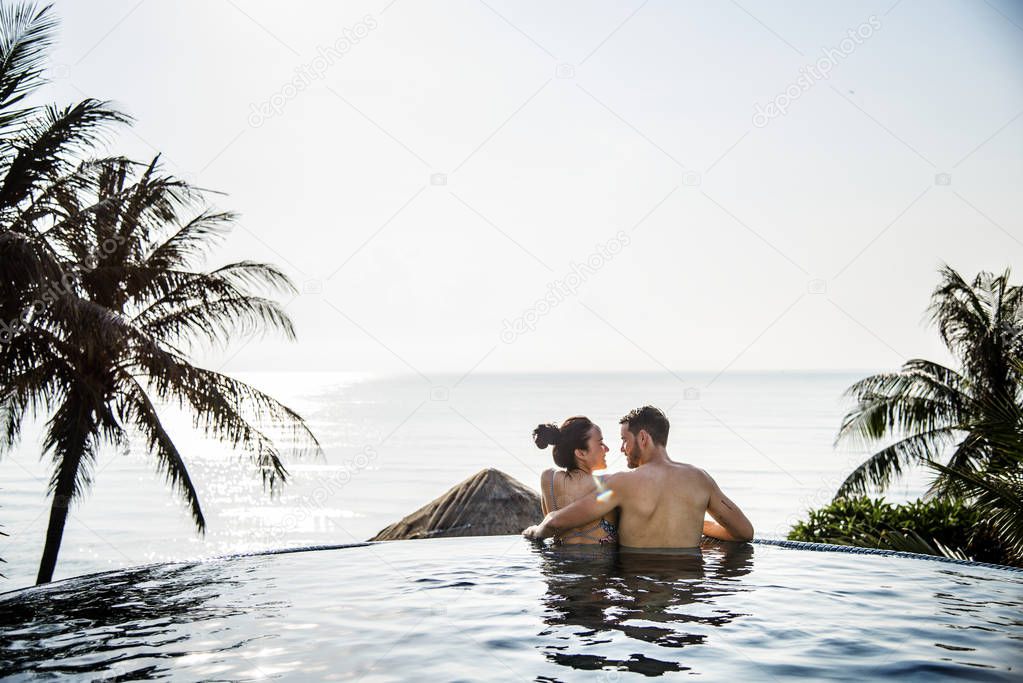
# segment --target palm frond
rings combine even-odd
[[[0,132],[21,121],[29,109],[18,110],[13,108],[43,84],[42,71],[49,51],[53,44],[58,22],[50,5],[40,8],[36,3],[0,4]]]
[[[230,231],[230,225],[236,218],[235,213],[206,210],[187,222],[163,242],[156,246],[143,260],[146,267],[158,269],[174,269],[194,265],[196,260],[206,255],[214,240],[219,240]]]
[[[128,290],[137,294],[136,300],[155,299],[133,316],[133,321],[156,338],[170,343],[206,341],[214,345],[225,344],[236,335],[247,336],[277,331],[294,340],[294,329],[282,306],[274,300],[254,295],[248,291],[249,287],[262,285],[262,289],[294,291],[290,279],[275,267],[265,264],[250,262],[241,262],[222,267],[209,273],[181,273],[177,271],[161,271],[142,273],[138,284]],[[146,287],[138,292],[136,287]]]
[[[100,159],[91,159],[80,162],[64,175],[49,180],[47,184],[37,192],[32,194],[26,203],[17,209],[17,213],[5,227],[14,233],[29,234],[37,238],[44,232],[48,240],[60,240],[56,236],[60,232],[52,232],[60,223],[71,219],[80,214],[88,214],[89,210],[82,211],[81,206],[85,193],[96,190],[97,175],[96,170],[100,167],[122,160],[122,157],[108,157]]]
[[[110,187],[101,190],[101,195],[122,194],[127,198],[119,215],[106,217],[95,225],[97,240],[114,238],[123,245],[122,254],[130,259],[133,264],[140,262],[156,240],[171,226],[178,223],[180,211],[191,208],[200,199],[201,193],[184,181],[161,173],[158,155],[143,170],[138,178],[126,186],[128,167],[112,169],[112,183]],[[121,262],[121,257],[114,255],[108,260],[116,264]]]
[[[32,418],[42,415],[47,406],[59,402],[64,398],[61,363],[50,360],[36,363],[18,373],[9,372],[12,368],[9,364],[4,366],[5,371],[0,383],[3,388],[0,398],[0,455],[9,452],[19,441],[23,421],[27,418]]]
[[[145,437],[148,449],[156,456],[159,469],[163,472],[167,480],[185,500],[189,508],[193,522],[200,533],[205,533],[206,523],[197,492],[183,459],[163,425],[151,400],[136,379],[122,373],[119,385],[121,389],[117,399],[118,409],[121,419],[133,425],[136,430]]]
[[[290,340],[294,340],[295,334],[291,320],[277,301],[253,296],[245,296],[203,301],[181,308],[146,323],[144,330],[156,339],[175,344],[191,344],[202,339],[212,345],[224,347],[234,338],[265,334],[270,329],[280,330]]]
[[[1008,284],[1009,270],[998,276],[988,272],[980,272],[970,284],[951,268],[946,265],[941,272],[945,280],[934,290],[929,311],[948,349],[957,356],[977,390],[997,394],[1009,391],[1013,381],[1007,359],[1014,324],[1018,324],[1021,298],[1017,288]]]
[[[69,155],[85,150],[98,142],[103,131],[112,124],[129,122],[129,117],[114,109],[108,102],[87,99],[77,104],[62,108],[47,105],[17,136],[10,138],[16,152],[7,169],[0,187],[0,208],[14,207],[27,198],[32,191],[42,189],[48,179],[54,180],[65,174],[73,165]]]
[[[1009,549],[1017,563],[1023,562],[1023,458],[1019,458],[1015,468],[1003,470],[996,474],[986,473],[980,470],[963,467],[950,467],[934,461],[927,462],[928,466],[948,478],[959,482],[959,489],[973,500],[973,504],[987,514],[989,523],[998,532],[999,538]]]
[[[940,270],[942,281],[933,291],[928,311],[946,346],[952,353],[958,353],[963,343],[980,338],[988,327],[988,312],[977,290],[983,282],[982,273],[971,286],[957,271],[945,264]]]
[[[957,386],[949,386],[911,367],[897,373],[886,373],[868,377],[854,384],[845,394],[856,397],[857,405],[843,418],[835,443],[846,441],[868,443],[893,435],[950,426],[962,421],[971,399],[969,395]]]
[[[291,295],[298,294],[297,290],[289,277],[277,267],[272,264],[249,261],[240,261],[223,266],[211,272],[211,276],[220,278],[237,287],[250,287],[259,288]]]
[[[957,430],[953,427],[939,427],[911,435],[883,448],[871,456],[850,473],[840,486],[836,494],[835,499],[866,493],[871,486],[883,490],[895,479],[903,474],[904,469],[913,464],[924,464],[930,455],[956,439]]]
[[[875,535],[865,534],[854,543],[849,539],[842,539],[844,545],[853,545],[920,554],[963,560],[972,560],[963,548],[955,548],[947,546],[935,539],[928,539],[911,529],[892,529],[884,530]]]
[[[189,408],[195,428],[246,454],[259,471],[265,484],[272,492],[287,479],[288,474],[276,444],[261,427],[270,426],[283,429],[293,437],[297,453],[322,453],[321,446],[299,414],[266,394],[240,381],[217,372],[197,367],[152,343],[147,349],[137,344],[133,361],[136,371],[148,380],[155,394],[176,401],[180,406]]]

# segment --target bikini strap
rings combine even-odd
[[[606,521],[602,517],[592,525],[582,530],[572,532],[564,536],[564,538],[580,537],[584,537],[588,539],[598,541],[602,539],[593,538],[592,534],[596,531],[604,531],[605,537],[615,535],[604,526]]]
[[[555,470],[551,470],[550,485],[552,508],[552,510],[557,510],[558,508],[556,501],[554,486],[554,481],[556,473]]]

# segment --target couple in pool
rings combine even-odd
[[[599,427],[583,416],[569,418],[559,427],[553,424],[538,425],[533,434],[536,445],[542,449],[553,446],[553,460],[562,469],[548,469],[541,476],[543,522],[525,529],[523,535],[536,541],[552,536],[561,544],[618,544],[620,548],[642,550],[697,548],[703,535],[729,541],[750,541],[754,533],[752,525],[739,507],[724,494],[712,478],[700,468],[671,460],[665,450],[670,423],[661,411],[649,405],[632,411],[620,420],[621,450],[626,456],[629,471],[601,476],[592,473],[606,468],[605,456],[609,450]]]

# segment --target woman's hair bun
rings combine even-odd
[[[557,445],[560,437],[560,430],[554,423],[539,424],[533,431],[533,438],[536,445],[539,449],[544,449],[552,445]]]

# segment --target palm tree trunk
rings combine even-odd
[[[52,579],[74,490],[74,484],[81,455],[77,454],[73,457],[64,459],[60,464],[60,469],[52,503],[43,553],[37,577],[37,585],[50,582]]]

